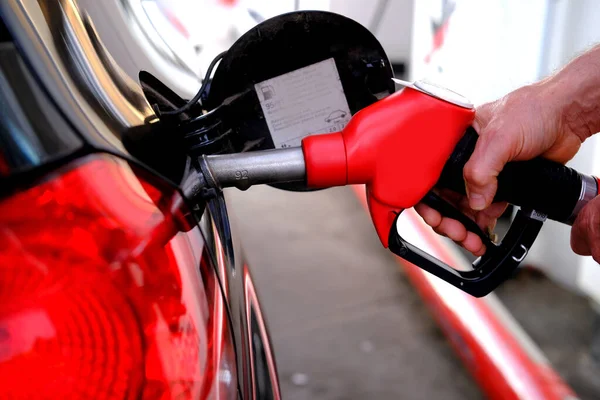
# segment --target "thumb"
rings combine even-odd
[[[511,158],[513,151],[510,140],[510,136],[497,134],[490,126],[486,126],[480,133],[480,136],[476,144],[474,151],[469,160],[465,165],[463,173],[466,184],[466,189],[469,200],[469,206],[475,210],[482,210],[488,207],[492,202],[497,190],[497,177],[504,166]]]
[[[496,102],[490,102],[492,103],[487,103],[480,106],[477,109],[474,121],[473,122],[473,126],[477,132],[481,132],[489,123],[493,116],[493,111],[496,105]]]
[[[600,262],[600,197],[596,197],[581,210],[574,223],[571,232],[571,247],[576,254],[587,256],[591,254],[596,262]]]

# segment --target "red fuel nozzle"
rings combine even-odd
[[[406,89],[381,100],[357,113],[343,131],[331,134],[307,136],[302,143],[306,167],[307,184],[311,187],[326,187],[353,184],[366,184],[368,205],[377,233],[384,246],[388,248],[388,235],[397,213],[414,206],[432,189],[438,180],[445,164],[457,143],[473,120],[475,110],[456,105],[411,88]]]

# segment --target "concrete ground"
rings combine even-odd
[[[265,187],[255,187],[246,192],[233,192],[229,209],[238,222],[247,258],[252,268],[273,341],[284,400],[316,399],[331,400],[376,398],[428,399],[479,399],[484,397],[455,355],[419,298],[390,255],[382,249],[367,215],[349,189],[338,188],[312,193],[291,193]],[[527,273],[504,285],[498,293],[525,328],[563,375],[578,391],[582,398],[600,398],[582,375],[591,373],[581,361],[591,339],[592,312],[586,301],[558,288],[543,278]]]

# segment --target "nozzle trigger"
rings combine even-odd
[[[465,216],[453,207],[435,195],[427,195],[424,202],[451,218],[455,217],[461,222],[466,222],[470,227],[466,227],[480,236],[486,245],[486,253],[472,264],[472,270],[465,271],[456,269],[413,245],[400,236],[396,228],[397,216],[390,230],[388,241],[389,248],[393,253],[462,290],[476,297],[483,297],[492,291],[512,275],[514,271],[524,259],[536,238],[545,220],[544,216],[533,210],[519,210],[516,215],[508,231],[500,244],[495,244],[471,221],[474,226],[465,220]]]

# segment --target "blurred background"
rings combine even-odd
[[[231,192],[230,212],[235,215],[270,326],[284,399],[359,399],[363,398],[452,399],[478,399],[486,395],[465,368],[440,327],[395,259],[380,247],[370,221],[354,192],[347,187],[309,194],[291,193],[269,188],[253,188],[245,193]],[[600,40],[600,8],[595,0],[372,0],[123,0],[130,17],[138,20],[143,35],[150,35],[159,56],[149,61],[154,73],[182,96],[192,98],[210,61],[254,25],[272,16],[299,9],[328,10],[348,16],[366,26],[381,41],[398,77],[410,80],[426,78],[461,93],[477,104],[496,99],[516,88],[545,77]],[[600,267],[590,258],[574,256],[569,246],[569,228],[549,221],[527,259],[526,266],[490,298],[516,336],[559,374],[583,398],[600,398],[600,331],[597,326],[600,300]],[[600,174],[600,143],[592,138],[571,163],[582,171]],[[170,70],[183,67],[189,74],[172,80]]]

